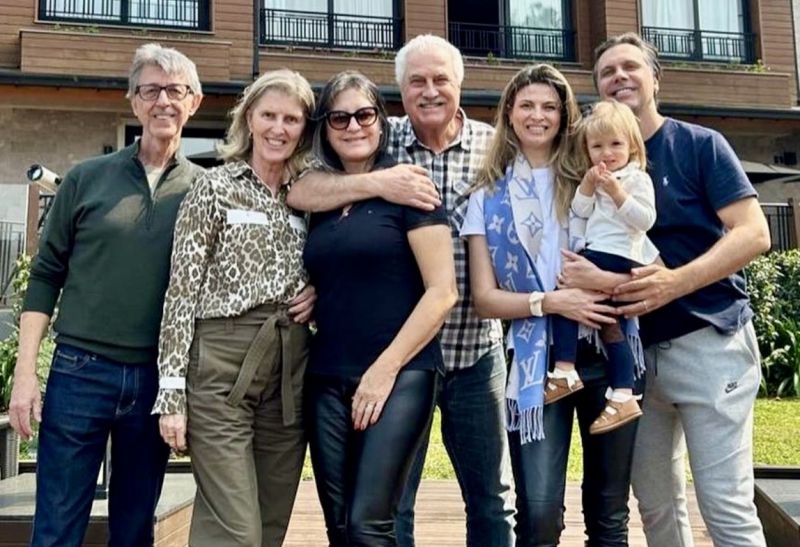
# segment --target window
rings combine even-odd
[[[219,128],[210,128],[184,127],[181,137],[180,152],[192,162],[207,168],[222,164],[218,157],[216,151],[216,145],[224,142],[225,134],[225,129]],[[142,127],[138,125],[125,125],[124,145],[128,146],[140,138],[142,133]]]
[[[398,48],[400,41],[400,21],[397,15],[397,5],[395,0],[264,0],[263,21],[261,32],[261,43],[309,45],[320,45],[333,48],[376,49],[389,50]]]
[[[509,0],[509,13],[508,22],[512,30],[514,51],[523,52],[534,55],[550,57],[563,58],[565,50],[563,31],[564,27],[564,6],[562,0],[548,0],[532,2],[531,0]]]
[[[642,35],[657,46],[664,57],[702,61],[723,62],[753,62],[753,35],[749,33],[749,22],[745,0],[672,0],[668,2],[661,0],[642,0]]]
[[[532,59],[573,60],[573,51],[574,33],[571,28],[569,0],[498,0],[492,3],[481,0],[449,0],[448,7],[450,40],[467,55],[485,56],[490,53],[498,57]]]
[[[39,0],[39,19],[43,20],[113,25],[122,25],[175,28],[193,30],[209,30],[209,0]]]

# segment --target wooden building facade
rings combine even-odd
[[[597,99],[591,77],[592,51],[605,37],[627,31],[639,31],[659,46],[665,67],[659,100],[663,113],[714,127],[725,133],[742,159],[793,166],[800,151],[800,121],[793,0],[691,0],[679,3],[657,0],[255,0],[3,0],[0,11],[0,184],[20,182],[29,164],[42,163],[60,173],[84,158],[122,147],[137,135],[137,124],[124,97],[128,67],[136,46],[153,41],[180,49],[196,62],[206,95],[202,108],[185,130],[190,154],[209,156],[212,141],[223,136],[228,111],[245,85],[262,71],[280,67],[296,68],[318,87],[339,70],[359,69],[381,86],[393,111],[400,112],[399,93],[394,77],[393,53],[408,39],[423,32],[445,36],[462,50],[466,61],[462,103],[470,115],[490,122],[502,87],[519,67],[534,61],[552,62],[565,73],[582,103]],[[800,183],[779,190],[774,199],[800,195]]]

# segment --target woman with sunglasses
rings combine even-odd
[[[395,546],[394,514],[408,471],[433,414],[438,372],[443,366],[440,344],[435,337],[457,296],[450,231],[444,210],[421,211],[375,198],[352,203],[338,210],[313,214],[303,258],[318,295],[314,315],[317,325],[306,380],[306,415],[312,461],[331,546]],[[385,151],[388,134],[385,106],[374,84],[357,72],[343,72],[333,77],[322,90],[317,108],[313,150],[323,169],[332,172],[354,174],[384,169],[394,164]]]

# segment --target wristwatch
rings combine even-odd
[[[544,315],[543,308],[543,300],[546,293],[542,292],[534,291],[529,294],[528,301],[530,311],[531,315],[536,317],[540,317]]]

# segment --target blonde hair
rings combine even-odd
[[[611,100],[606,100],[593,104],[588,114],[578,123],[578,139],[582,156],[583,168],[588,169],[592,166],[587,145],[587,140],[590,135],[620,135],[628,141],[629,147],[629,161],[634,160],[638,162],[641,169],[645,170],[647,165],[645,144],[641,132],[638,120],[630,108],[625,104]]]
[[[542,84],[550,86],[557,94],[560,104],[560,126],[551,148],[549,163],[555,173],[555,202],[558,218],[563,221],[567,219],[571,202],[580,179],[577,166],[574,160],[572,135],[580,116],[578,105],[571,88],[565,77],[555,68],[546,64],[538,64],[525,67],[515,74],[504,89],[496,112],[495,133],[472,191],[483,188],[490,192],[494,192],[496,181],[504,176],[507,166],[511,164],[521,149],[519,141],[510,123],[509,116],[519,91],[531,84]]]
[[[250,160],[253,144],[248,124],[248,118],[253,107],[267,91],[278,91],[298,100],[302,107],[306,124],[300,140],[287,165],[290,176],[294,178],[309,165],[312,125],[310,119],[315,106],[314,94],[307,80],[297,72],[287,69],[266,72],[245,89],[242,96],[230,114],[231,122],[226,134],[226,142],[216,147],[223,161]]]

